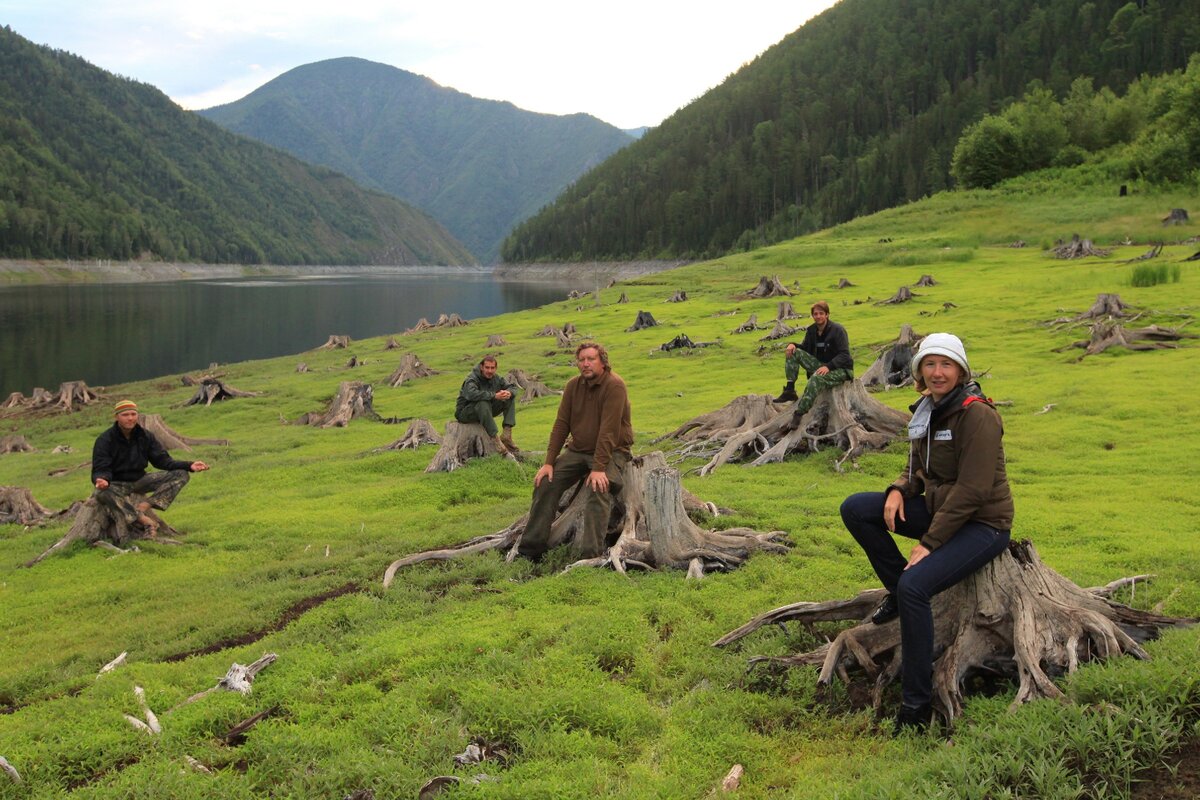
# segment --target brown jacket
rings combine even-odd
[[[1014,505],[1006,474],[1002,439],[1003,429],[999,412],[979,393],[977,385],[972,384],[956,391],[934,410],[926,435],[912,441],[909,464],[893,485],[907,498],[923,493],[932,518],[929,529],[921,538],[921,544],[931,551],[947,542],[965,522],[975,521],[1006,532],[1012,528]]]
[[[631,422],[631,409],[625,382],[607,367],[603,374],[589,382],[578,376],[567,382],[550,436],[545,463],[553,466],[564,444],[573,451],[593,455],[593,469],[600,472],[606,469],[612,452],[618,451],[630,454],[634,438]]]

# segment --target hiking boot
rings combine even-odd
[[[510,454],[510,451],[498,434],[490,438],[499,455],[506,456]]]
[[[139,515],[136,521],[143,529],[147,538],[154,539],[157,537],[158,527],[158,521],[148,514],[144,514]]]
[[[508,450],[514,453],[518,452],[519,448],[515,444],[512,438],[512,427],[506,425],[503,429],[500,440]]]
[[[895,594],[889,592],[877,608],[871,615],[870,619],[873,624],[880,625],[895,619],[899,614],[898,603]]]
[[[777,403],[793,402],[799,399],[793,382],[788,382],[784,387],[780,395],[772,399],[772,402]]]
[[[930,725],[932,718],[932,707],[929,703],[914,707],[902,704],[894,720],[894,735],[899,735],[906,731],[916,733],[924,733]]]

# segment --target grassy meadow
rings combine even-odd
[[[1153,659],[1086,666],[1061,682],[1074,703],[1038,702],[1010,712],[1011,689],[973,698],[952,737],[897,738],[839,686],[818,696],[815,669],[746,671],[747,657],[807,650],[838,628],[762,630],[727,651],[709,644],[759,612],[790,602],[848,597],[877,582],[837,515],[846,494],[885,487],[905,462],[903,442],[838,474],[833,450],[758,468],[728,465],[706,478],[684,475],[689,491],[737,512],[712,524],[788,531],[794,546],[786,556],[758,555],[738,571],[686,582],[682,573],[630,574],[585,569],[559,575],[565,552],[536,567],[491,553],[403,570],[390,590],[380,587],[384,567],[401,555],[499,530],[526,511],[537,462],[477,461],[451,474],[423,474],[434,450],[375,452],[406,429],[361,420],[331,431],[281,424],[325,406],[342,380],[370,381],[382,416],[427,417],[442,431],[461,383],[491,334],[501,334],[500,368],[523,367],[558,389],[575,373],[572,357],[533,333],[569,322],[609,347],[613,367],[629,382],[638,453],[656,449],[651,440],[743,393],[777,393],[783,382],[781,345],[730,332],[752,313],[772,321],[777,301],[739,298],[763,275],[780,275],[798,311],[823,298],[850,333],[859,375],[903,325],[961,335],[986,393],[1000,402],[1017,515],[1013,537],[1032,539],[1047,564],[1085,587],[1144,572],[1157,576],[1119,599],[1179,616],[1200,616],[1196,491],[1200,486],[1200,341],[1163,351],[1055,352],[1088,332],[1043,324],[1087,309],[1099,293],[1115,292],[1143,314],[1134,325],[1180,325],[1200,313],[1200,264],[1182,264],[1179,281],[1134,288],[1130,263],[1161,237],[1194,238],[1198,226],[1163,229],[1159,221],[1173,206],[1200,212],[1195,193],[1117,192],[1042,175],[987,192],[948,193],[783,244],[621,283],[586,298],[400,338],[403,350],[384,350],[385,335],[339,350],[222,366],[228,384],[263,396],[179,409],[192,392],[175,375],[106,389],[106,401],[67,416],[0,418],[4,431],[24,434],[39,452],[0,456],[0,484],[30,487],[38,501],[56,510],[89,494],[87,467],[53,478],[47,471],[84,462],[116,399],[130,397],[186,436],[228,438],[231,444],[194,449],[213,469],[197,475],[165,517],[186,535],[182,547],[145,542],[140,553],[120,556],[79,545],[28,570],[18,567],[61,537],[67,526],[0,527],[0,754],[22,773],[19,786],[0,777],[0,798],[341,798],[367,788],[375,798],[411,797],[433,775],[456,774],[463,782],[442,796],[460,798],[696,798],[714,795],[733,764],[746,767],[737,797],[1127,797],[1140,769],[1161,765],[1180,741],[1200,734],[1200,632],[1181,629],[1148,646]],[[246,696],[222,692],[166,713],[222,677],[233,662],[248,664],[268,652],[279,654]],[[514,438],[526,450],[543,451],[558,401],[551,396],[521,408]],[[1054,261],[1045,248],[1075,232],[1106,246],[1132,239],[1107,259]],[[409,350],[441,374],[391,389],[383,382]],[[510,759],[460,767],[452,759],[477,737],[504,744]],[[132,687],[142,686],[164,729],[156,738],[134,729],[121,715],[139,713]],[[905,305],[875,305],[926,272],[939,281]],[[656,350],[679,333],[720,344],[688,353]],[[264,710],[271,713],[234,745],[220,739],[233,725]],[[638,309],[652,312],[660,327],[626,333]],[[1200,247],[1175,241],[1160,256],[1174,264]],[[898,409],[913,401],[910,389],[875,395]],[[129,663],[99,678],[96,671],[123,650]],[[351,352],[366,366],[345,368]],[[678,288],[688,301],[664,302]]]

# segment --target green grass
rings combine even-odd
[[[783,381],[781,347],[759,354],[758,336],[729,334],[751,312],[772,320],[776,302],[738,298],[768,271],[796,290],[797,310],[825,298],[851,335],[859,373],[903,324],[960,334],[988,395],[1001,401],[1017,516],[1014,536],[1032,538],[1046,563],[1085,587],[1133,574],[1155,573],[1127,602],[1181,616],[1200,615],[1200,561],[1195,538],[1195,490],[1200,484],[1200,415],[1194,399],[1200,347],[1078,358],[1079,350],[1053,351],[1087,334],[1042,323],[1088,307],[1100,292],[1117,292],[1144,315],[1135,324],[1177,325],[1200,306],[1200,278],[1184,264],[1179,282],[1134,288],[1118,260],[1144,253],[1167,209],[1190,206],[1188,196],[1137,189],[1132,197],[1040,179],[1014,181],[996,190],[939,196],[773,247],[603,289],[601,307],[573,300],[400,339],[440,374],[393,390],[383,383],[405,351],[383,351],[386,336],[353,344],[368,366],[346,371],[346,352],[320,352],[227,366],[226,382],[265,395],[201,408],[175,408],[192,393],[173,376],[108,389],[109,397],[130,396],[188,436],[229,438],[231,445],[196,449],[213,471],[196,476],[166,516],[186,534],[184,546],[146,544],[138,555],[117,556],[78,546],[31,569],[17,568],[61,536],[66,526],[0,528],[0,705],[0,752],[23,773],[22,787],[0,782],[0,797],[336,798],[367,787],[378,797],[410,796],[434,774],[456,774],[465,780],[451,797],[704,797],[737,762],[747,769],[739,797],[984,797],[1123,796],[1142,767],[1157,764],[1181,737],[1196,735],[1200,636],[1186,629],[1148,646],[1154,659],[1085,667],[1063,684],[1076,705],[1041,702],[1009,712],[1010,693],[970,700],[955,741],[892,739],[838,687],[819,699],[813,669],[746,672],[747,656],[805,650],[837,629],[762,631],[729,652],[708,643],[766,609],[791,602],[846,597],[876,582],[837,515],[846,494],[883,487],[902,468],[904,447],[860,457],[858,469],[836,474],[832,450],[762,468],[724,467],[708,478],[684,477],[688,490],[737,512],[734,523],[789,531],[795,546],[787,556],[757,556],[739,571],[691,584],[679,574],[630,575],[579,569],[564,576],[490,554],[409,569],[385,592],[382,571],[397,556],[499,530],[527,510],[534,465],[482,460],[452,474],[424,475],[432,451],[372,453],[404,430],[357,420],[345,429],[324,431],[279,424],[324,406],[342,379],[371,381],[382,416],[425,416],[443,428],[462,379],[493,332],[504,336],[500,367],[522,366],[558,388],[574,373],[569,354],[552,354],[536,330],[569,321],[606,344],[630,388],[639,453],[656,437],[742,393],[776,392]],[[27,435],[38,453],[0,456],[0,485],[25,485],[54,509],[88,494],[84,471],[50,479],[48,470],[80,462],[110,417],[105,403],[66,417],[3,417],[4,428]],[[322,605],[255,643],[177,662],[167,658],[268,627],[292,604],[349,583],[364,587]],[[163,712],[267,651],[280,655],[247,696],[216,694],[167,715]],[[1105,247],[1132,238],[1108,260],[1054,261],[1038,245],[1078,232]],[[521,409],[515,438],[529,450],[544,447],[557,402],[547,397]],[[475,736],[502,740],[514,753],[508,766],[456,767],[452,759]],[[132,686],[143,686],[165,729],[155,740],[132,729],[120,715],[137,713]],[[237,747],[216,740],[233,724],[267,708],[275,710]],[[907,305],[874,306],[924,273],[939,280]],[[689,354],[655,351],[678,333],[721,344]],[[651,310],[661,327],[626,334],[637,309]],[[98,680],[97,669],[125,649],[130,663]],[[1196,246],[1169,242],[1161,258],[1176,263]],[[899,409],[913,398],[899,390],[878,396]],[[186,769],[185,755],[211,766],[213,775]],[[664,303],[677,287],[688,291],[687,303]],[[481,771],[496,780],[468,784]]]

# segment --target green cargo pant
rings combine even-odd
[[[514,427],[516,423],[516,394],[506,400],[481,400],[471,405],[464,407],[461,412],[456,411],[455,417],[458,422],[466,424],[473,423],[478,423],[482,425],[489,436],[494,437],[499,433],[494,418],[496,416],[503,415],[503,426],[508,427]]]
[[[552,481],[544,481],[534,488],[532,505],[527,523],[519,545],[519,554],[537,561],[548,548],[552,527],[562,495],[584,480],[593,469],[593,455],[567,449],[556,459]],[[621,473],[630,456],[622,452],[613,452],[605,471],[609,481],[609,492],[599,493],[584,485],[579,490],[587,494],[581,529],[575,532],[574,547],[580,558],[591,558],[603,554],[615,496],[622,490]]]
[[[823,365],[816,357],[798,347],[785,361],[785,374],[788,382],[793,384],[798,378],[800,368],[804,369],[808,380],[805,388],[794,410],[795,414],[799,416],[807,412],[812,406],[817,395],[823,390],[853,379],[853,371],[846,369],[832,369],[824,375],[814,376],[813,373]]]

